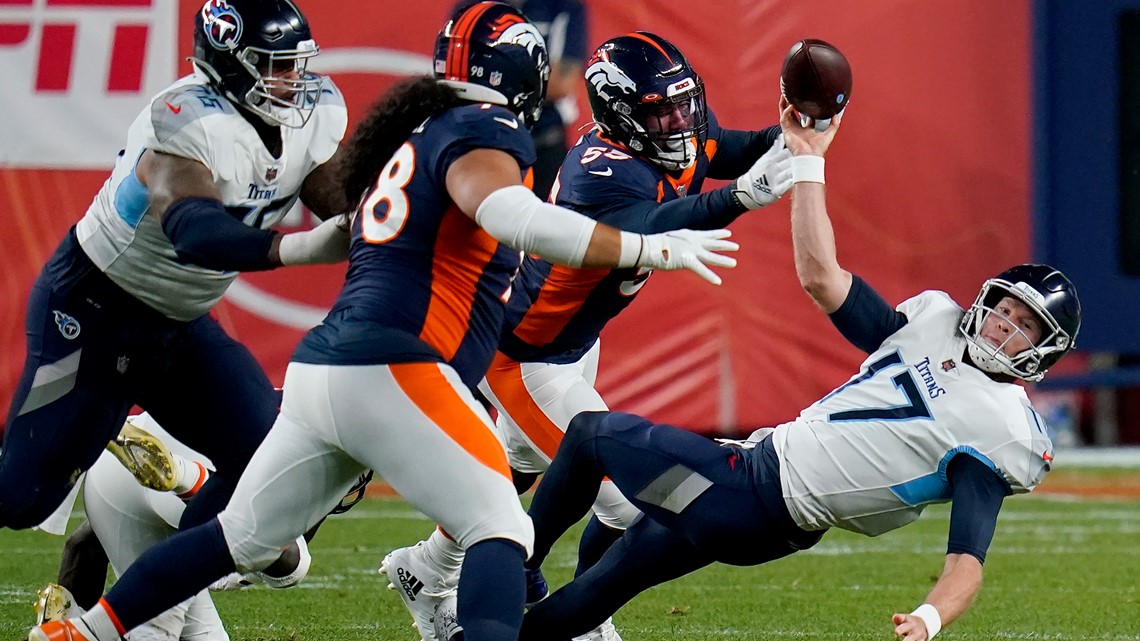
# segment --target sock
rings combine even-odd
[[[193,497],[198,491],[208,478],[209,474],[207,469],[198,461],[190,461],[176,454],[174,456],[178,469],[176,486],[171,490],[180,498],[187,500]]]
[[[525,586],[523,575],[523,561],[526,553],[518,543],[504,539],[489,539],[474,544],[467,551],[461,574],[458,596],[458,623],[463,628],[465,641],[517,641],[523,617]]]
[[[91,641],[117,641],[125,631],[105,600],[101,598],[96,606],[80,617],[78,621],[73,621],[81,633]],[[80,624],[85,625],[85,630]]]
[[[439,569],[442,575],[449,577],[456,577],[460,571],[465,556],[462,547],[439,528],[437,527],[425,542],[424,551],[430,564]],[[448,587],[454,587],[454,581],[451,581]]]

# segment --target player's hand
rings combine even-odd
[[[834,138],[844,116],[844,111],[837,114],[832,118],[829,126],[824,131],[818,131],[812,126],[803,126],[800,122],[796,112],[785,97],[781,96],[779,105],[781,113],[780,123],[783,133],[785,144],[793,156],[805,155],[824,156]]]
[[[731,235],[731,231],[724,229],[699,231],[683,229],[662,233],[642,236],[643,247],[638,265],[656,269],[669,270],[688,269],[715,285],[721,284],[721,278],[710,269],[708,265],[727,268],[735,267],[737,261],[732,257],[724,256],[716,252],[733,252],[739,250],[739,244],[725,239]]]
[[[780,135],[775,142],[753,165],[747,172],[736,180],[732,193],[742,205],[751,210],[772,204],[792,187],[791,158],[793,154],[785,147],[783,135]]]
[[[892,620],[895,625],[894,633],[904,641],[927,641],[928,637],[928,632],[925,622],[920,617],[909,614],[896,613],[892,616]]]

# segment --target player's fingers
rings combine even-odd
[[[734,258],[709,251],[705,251],[697,254],[698,260],[702,263],[709,265],[726,268],[734,268],[738,261]]]
[[[720,285],[722,282],[721,278],[707,266],[698,260],[695,259],[685,266],[702,278],[714,285]]]

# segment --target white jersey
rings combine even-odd
[[[92,261],[123,289],[173,319],[187,321],[203,315],[218,301],[237,274],[181,263],[155,215],[148,215],[148,192],[133,173],[141,154],[148,149],[199,161],[210,169],[227,211],[248,225],[265,229],[277,224],[297,200],[304,179],[313,169],[332,158],[347,127],[347,114],[342,95],[330,79],[324,78],[321,98],[309,121],[301,128],[281,127],[282,152],[279,158],[272,156],[251,124],[202,75],[185,76],[153,98],[129,128],[126,144],[112,173],[77,226],[78,241]]]
[[[908,324],[887,339],[864,362],[858,375],[802,412],[795,421],[778,426],[771,435],[781,466],[782,492],[793,519],[806,531],[837,527],[873,536],[898,528],[918,518],[923,508],[930,503],[947,501],[951,497],[946,470],[950,459],[961,452],[978,458],[1006,480],[1015,493],[1032,491],[1049,469],[1053,450],[1042,418],[1033,410],[1023,389],[1016,384],[995,382],[975,367],[961,363],[967,343],[957,330],[963,311],[945,293],[928,291],[902,303],[897,309],[908,317]]]

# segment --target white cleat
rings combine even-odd
[[[390,581],[389,588],[397,591],[413,618],[413,624],[419,633],[422,641],[447,641],[437,638],[433,623],[437,607],[445,597],[454,592],[447,584],[446,578],[423,558],[424,541],[412,546],[394,550],[384,557],[378,572],[385,574]]]
[[[608,618],[607,620],[594,629],[580,636],[574,637],[572,641],[623,641],[612,622],[612,618]]]
[[[143,487],[164,492],[172,490],[177,486],[177,464],[173,456],[164,443],[152,434],[134,424],[129,419],[124,425],[118,436],[112,441],[106,447],[135,478]]]
[[[435,634],[439,641],[459,641],[455,638],[459,635],[458,639],[462,639],[462,629],[457,620],[457,600],[456,591],[452,590],[442,598],[436,607],[433,624]]]
[[[36,613],[36,627],[50,621],[61,621],[68,618],[77,618],[86,612],[75,603],[73,596],[66,588],[54,583],[50,583],[37,592],[34,608]]]

